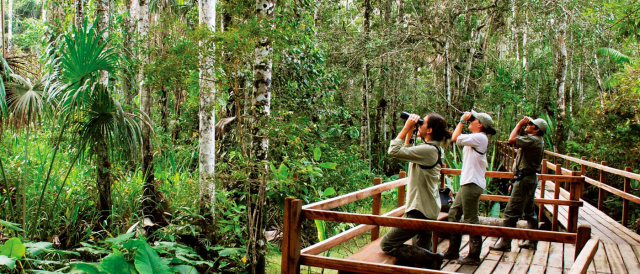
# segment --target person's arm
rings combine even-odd
[[[461,135],[464,124],[461,122],[459,122],[452,135],[452,137],[451,141],[454,143],[456,143],[459,136]],[[465,121],[465,124],[471,116],[472,115],[471,112],[466,112],[462,115],[461,119]]]
[[[524,116],[522,120],[520,120],[511,133],[509,137],[508,142],[511,145],[515,145],[516,143],[516,138],[522,127],[527,125],[529,123],[530,119],[529,117],[525,116]]]
[[[428,150],[433,148],[425,146],[410,146],[410,140],[415,126],[420,118],[421,117],[412,113],[407,121],[405,125],[401,131],[398,135],[396,139],[391,140],[388,152],[389,155],[395,158],[407,160],[413,162],[422,163],[430,158]],[[404,144],[402,141],[404,138]]]

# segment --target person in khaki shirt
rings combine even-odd
[[[534,202],[536,189],[538,184],[537,175],[541,170],[541,164],[544,152],[544,142],[543,137],[547,129],[547,125],[546,121],[540,118],[533,120],[525,116],[516,126],[511,133],[509,138],[508,143],[520,149],[517,154],[513,169],[514,171],[514,177],[511,195],[504,212],[506,218],[503,222],[503,226],[508,227],[515,227],[520,218],[527,220],[529,229],[538,229],[538,220]],[[512,239],[504,237],[502,237],[500,242],[490,247],[491,250],[500,251],[510,251]],[[537,242],[528,240],[518,245],[521,248],[536,249]],[[522,136],[517,135],[524,126],[526,135]]]
[[[446,120],[438,114],[430,113],[424,117],[424,123],[419,126],[418,136],[422,139],[423,143],[414,146],[410,144],[412,133],[420,117],[415,114],[411,114],[404,127],[395,140],[391,140],[388,152],[391,157],[409,161],[407,203],[404,218],[436,220],[440,211],[439,186],[440,170],[442,165],[440,145],[452,137],[447,128]],[[442,262],[442,253],[431,253],[432,241],[432,231],[397,228],[393,228],[382,239],[381,246],[382,251],[399,259],[399,264],[412,266],[416,265],[427,268],[439,269]],[[407,245],[403,243],[414,237],[413,245]]]

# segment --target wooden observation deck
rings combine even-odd
[[[627,228],[629,201],[640,204],[640,197],[630,194],[630,179],[640,180],[640,175],[594,163],[568,156],[546,151],[546,155],[552,159],[544,159],[542,174],[537,175],[541,183],[536,193],[536,203],[540,208],[540,216],[546,216],[547,220],[541,230],[513,228],[400,218],[404,212],[406,178],[402,172],[399,180],[383,183],[377,177],[372,187],[316,203],[303,206],[300,199],[286,198],[283,235],[281,272],[285,274],[299,274],[301,265],[305,265],[337,270],[341,273],[557,273],[640,273],[640,236]],[[448,239],[438,239],[438,232],[484,235],[480,266],[461,265],[454,261],[444,261],[440,270],[431,270],[395,265],[395,258],[384,254],[380,249],[379,226],[434,230],[434,250],[443,251],[448,247]],[[302,249],[300,232],[303,219],[353,223],[360,225],[311,246]],[[598,186],[602,192],[600,196],[602,201],[606,191],[624,198],[623,223],[619,223],[598,209],[581,199],[586,183]],[[350,257],[344,259],[320,256],[321,253],[371,230],[371,242]],[[488,248],[503,236],[517,239],[539,240],[537,250],[519,249],[517,240],[512,241],[512,252],[490,252]],[[624,177],[625,191],[619,190],[606,184],[603,174],[599,181],[584,176],[587,167]],[[332,209],[373,196],[372,214],[360,214],[339,212]],[[398,207],[381,215],[381,192],[398,189]],[[506,166],[512,166],[515,150],[502,143],[498,143],[497,158]],[[461,170],[442,168],[440,184],[444,186],[445,176],[458,176]],[[487,172],[486,177],[509,179],[513,177],[511,172],[494,172]],[[482,195],[481,200],[507,202],[508,196]],[[460,252],[462,257],[468,253],[468,236],[464,236]],[[558,162],[558,158],[565,161],[565,168]],[[443,213],[438,220],[445,220],[447,213]],[[580,171],[573,171],[572,167],[579,167]]]

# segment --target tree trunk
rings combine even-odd
[[[108,149],[106,141],[103,137],[94,142],[96,154],[96,166],[97,186],[99,193],[99,205],[100,213],[99,220],[101,224],[110,217],[111,213],[112,202],[111,195],[111,186],[110,171],[111,167],[109,159]]]
[[[248,201],[249,205],[247,210],[249,221],[248,226],[249,238],[247,249],[247,257],[251,265],[250,274],[261,274],[266,272],[265,263],[266,245],[264,216],[266,203],[266,172],[269,144],[267,136],[266,124],[270,118],[272,75],[272,56],[273,48],[268,35],[257,39],[258,43],[255,49],[253,71],[254,75],[251,114],[254,123],[261,126],[252,126],[252,137],[251,156],[255,162],[252,169],[249,184],[250,199]],[[256,13],[267,29],[271,29],[275,9],[276,0],[256,0]]]
[[[98,32],[103,32],[100,40],[101,42],[106,40],[109,38],[109,34],[108,27],[109,29],[110,11],[110,4],[111,0],[96,0],[96,6],[97,28]],[[106,87],[108,85],[109,75],[107,71],[101,70],[100,73],[100,77],[99,82]]]
[[[200,57],[201,62],[199,73],[199,98],[200,102],[199,115],[199,177],[200,195],[199,193],[200,212],[207,219],[205,223],[210,224],[207,229],[209,233],[213,233],[213,229],[215,202],[215,184],[214,180],[216,155],[215,140],[215,99],[216,91],[214,83],[213,63],[213,59],[210,54],[206,54],[206,57]],[[217,0],[199,0],[199,18],[200,24],[205,24],[211,31],[215,31],[216,27],[216,8]]]
[[[168,125],[168,99],[167,88],[165,85],[161,85],[160,89],[161,93],[160,99],[161,113],[161,126],[164,130],[165,134],[169,132]]]
[[[12,45],[13,29],[13,0],[9,0],[8,3],[8,23],[7,34],[8,32],[7,41],[7,53],[11,52]]]
[[[134,34],[136,31],[139,18],[139,10],[140,8],[138,0],[125,0],[125,6],[130,15],[123,18],[124,27],[123,42],[124,47],[123,49],[125,57],[126,58],[133,60],[137,58],[137,56],[133,50],[134,46]],[[123,70],[121,80],[121,84],[122,92],[124,96],[126,105],[133,105],[136,94],[135,76],[134,67],[129,65],[123,65]]]
[[[84,18],[84,0],[76,0],[75,6],[74,23],[77,29],[79,29],[83,26]],[[125,20],[127,20],[126,17]]]
[[[363,149],[363,156],[365,159],[369,159],[369,155],[371,155],[370,144],[370,125],[369,104],[370,92],[371,92],[369,84],[369,75],[370,71],[367,56],[363,57],[363,78],[362,93],[363,91],[362,104],[363,108],[361,118],[361,133],[360,144]],[[369,43],[370,23],[371,5],[370,0],[365,0],[364,25],[364,36],[365,34],[364,43]]]
[[[144,175],[143,192],[144,199],[143,202],[143,213],[154,222],[160,221],[162,214],[157,208],[160,204],[159,199],[160,198],[156,189],[154,173],[152,137],[151,135],[152,131],[150,124],[153,120],[151,111],[152,99],[150,88],[148,85],[140,85],[140,111],[148,117],[148,124],[141,121],[142,135],[142,147],[141,151],[142,161],[142,170]],[[139,45],[140,49],[139,57],[141,62],[140,70],[139,70],[137,82],[140,84],[145,77],[143,68],[145,64],[149,63],[149,57],[145,50],[149,47],[149,39],[147,36],[149,28],[149,0],[139,0],[139,12],[138,31],[143,42]]]
[[[557,108],[556,119],[557,117],[554,139],[555,146],[559,153],[565,153],[566,135],[567,135],[565,121],[566,115],[565,84],[567,69],[567,53],[565,37],[566,35],[566,16],[563,13],[558,32],[557,40],[558,52],[556,60],[556,91],[557,97],[556,102]]]

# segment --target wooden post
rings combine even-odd
[[[565,159],[565,161],[566,169],[571,170],[571,161],[567,159]],[[568,189],[569,186],[570,188],[570,183],[568,182],[563,182],[563,187],[564,189]],[[572,155],[573,154],[569,153],[566,155],[571,157]]]
[[[586,166],[583,164],[580,165],[581,171],[580,169],[581,175],[581,176],[585,176],[586,178]],[[582,160],[586,161],[586,157],[584,156],[582,156],[581,159]]]
[[[553,208],[552,230],[553,231],[558,231],[558,205],[554,205]],[[554,199],[559,199],[560,190],[559,183],[561,182],[555,181],[554,182]],[[556,167],[555,174],[557,175],[561,174],[561,170],[562,166],[556,163]],[[555,160],[557,161],[557,157]]]
[[[554,156],[554,164],[557,165],[558,163],[558,158],[555,154]],[[558,153],[558,150],[554,150],[555,153]]]
[[[405,185],[401,185],[403,186],[398,187],[398,207],[400,207],[404,205],[405,203],[405,196],[406,194],[405,187],[406,189]],[[406,177],[406,172],[404,171],[400,171],[399,176],[400,180],[401,179]]]
[[[285,200],[284,225],[283,230],[282,255],[281,273],[286,274],[300,274],[300,264],[299,264],[301,248],[301,220],[302,200],[287,197]]]
[[[546,190],[546,180],[542,180],[541,182],[540,193],[540,198],[544,198]],[[542,162],[541,174],[547,174],[548,172],[547,163],[547,159],[543,159]],[[540,221],[543,217],[544,211],[544,205],[542,204],[539,205],[539,211],[538,218]]]
[[[372,215],[380,215],[381,207],[381,193],[377,193],[373,197]],[[379,237],[379,226],[375,226],[371,231],[371,240],[372,242],[378,239]],[[378,177],[376,177],[373,184],[376,185],[380,185],[382,182],[382,178]]]
[[[576,259],[584,247],[591,236],[591,227],[588,225],[579,225],[577,229],[576,242],[575,247],[574,260]]]
[[[576,232],[578,220],[579,210],[579,206],[569,206],[567,226],[567,232]],[[575,201],[579,201],[582,193],[581,192],[582,186],[581,188],[581,183],[575,182],[570,183],[570,200]],[[575,176],[577,172],[572,172],[572,176]]]
[[[601,188],[599,188],[598,208],[601,211],[603,211],[604,205],[604,200],[606,196],[606,191]],[[600,170],[600,181],[602,184],[606,184],[606,173],[602,170]],[[607,165],[607,162],[602,160],[601,165]]]
[[[445,175],[441,173],[440,180],[440,188],[444,188],[446,185]],[[447,168],[447,166],[448,165],[444,164],[443,163],[442,168]]]
[[[622,221],[622,225],[626,227],[628,223],[629,216],[629,200],[623,198],[623,206]],[[626,177],[624,179],[624,192],[626,193],[630,193],[631,189],[630,182],[630,178]],[[631,172],[631,168],[629,167],[625,167],[625,171]]]

